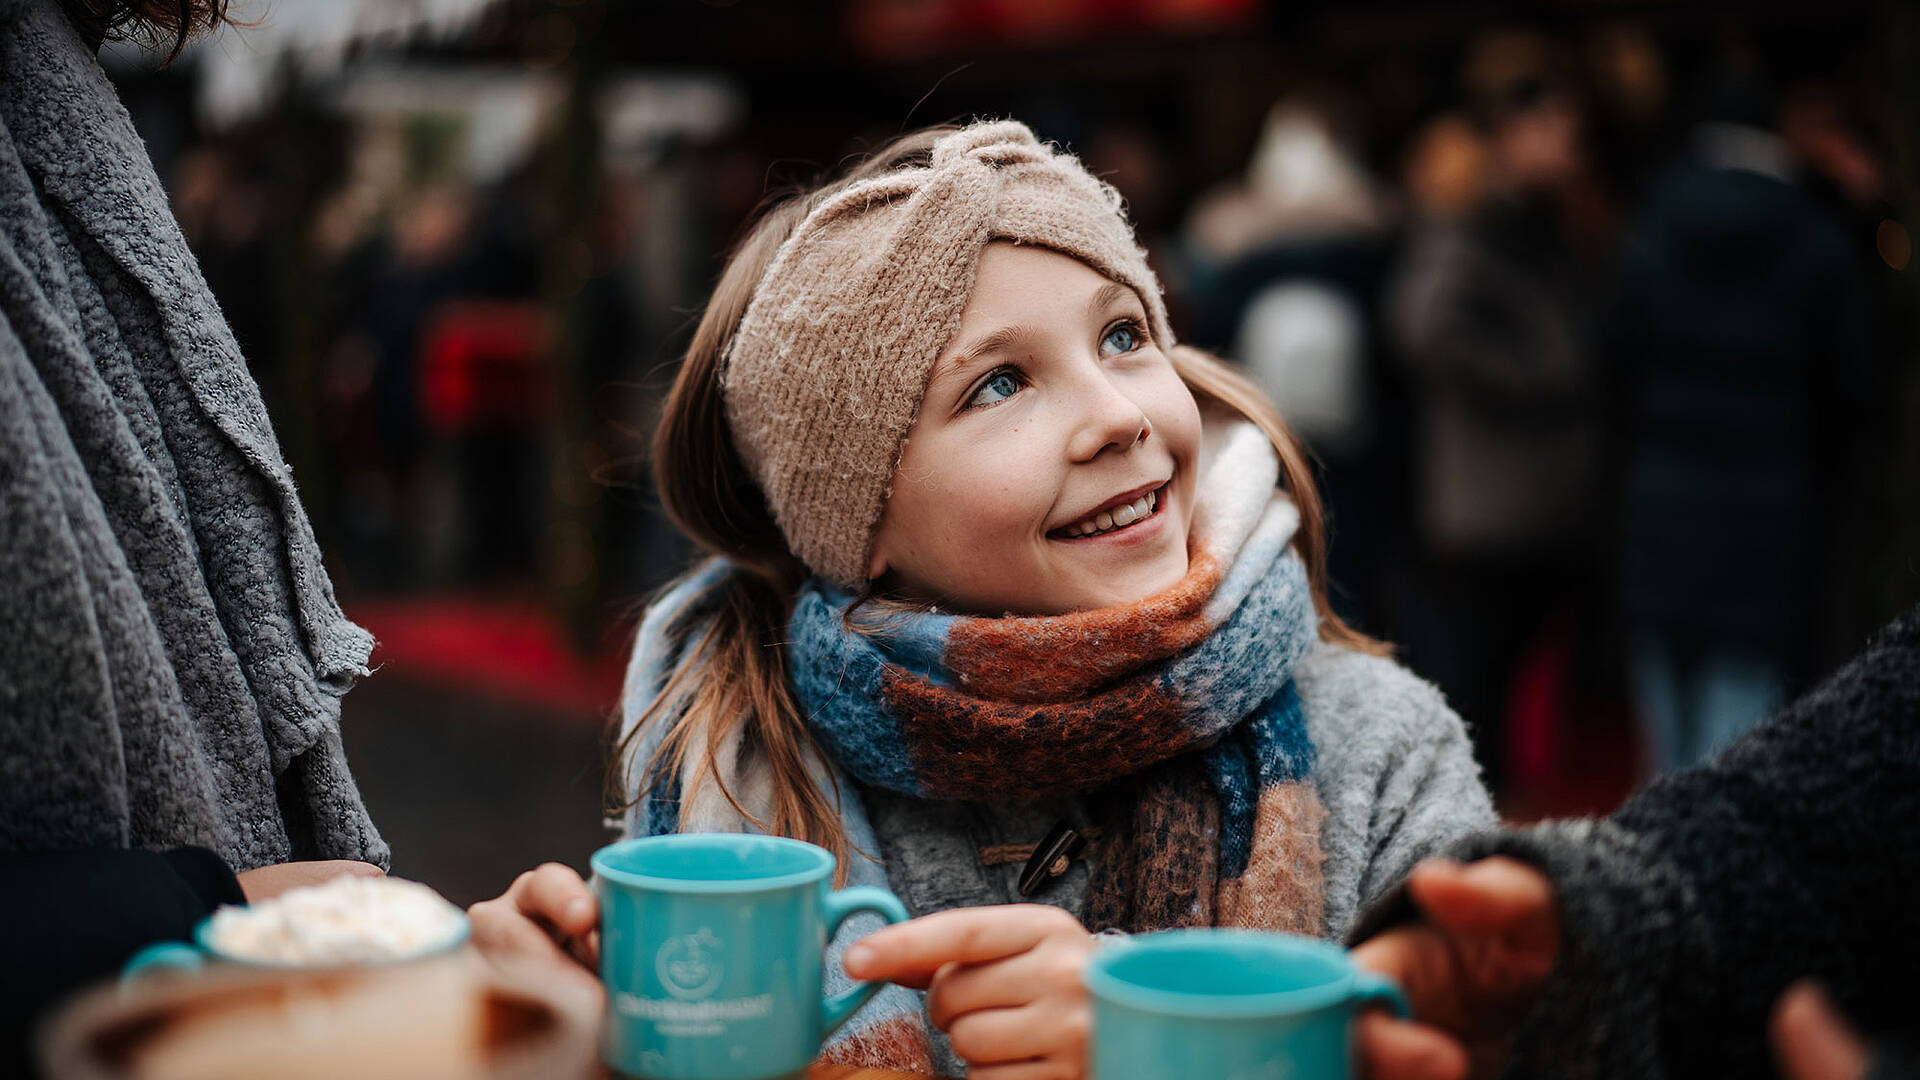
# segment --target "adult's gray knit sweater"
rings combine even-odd
[[[1605,820],[1556,823],[1471,837],[1453,849],[1462,859],[1504,854],[1530,862],[1552,878],[1563,929],[1560,962],[1513,1046],[1509,1076],[1578,1080],[1654,1080],[1772,1075],[1765,1024],[1783,988],[1800,977],[1816,976],[1864,1031],[1881,1036],[1868,1080],[1920,1080],[1911,1046],[1920,1010],[1920,613],[1918,607],[1879,635],[1862,655],[1709,764],[1661,779]],[[1353,936],[1359,940],[1412,915],[1402,891],[1365,915]]]
[[[0,857],[61,850],[204,847],[236,871],[302,858],[389,859],[345,765],[338,724],[340,697],[366,669],[372,639],[342,615],[255,384],[173,217],[143,145],[91,51],[54,0],[0,0]]]

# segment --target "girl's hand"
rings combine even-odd
[[[598,910],[596,898],[576,871],[560,863],[548,863],[520,875],[500,898],[476,903],[468,909],[474,945],[486,960],[505,969],[541,971],[580,985],[582,976],[593,972],[589,980],[598,991]]]
[[[933,1024],[948,1034],[955,1052],[967,1061],[969,1080],[1076,1080],[1084,1076],[1091,1031],[1091,1008],[1080,976],[1096,945],[1094,939],[1071,914],[1047,905],[1016,905],[949,910],[882,929],[848,947],[842,965],[856,979],[884,979],[927,990],[927,1011]]]
[[[1456,1080],[1499,1075],[1509,1040],[1532,1007],[1559,954],[1560,930],[1551,881],[1536,869],[1513,858],[1493,857],[1467,865],[1443,858],[1425,861],[1410,873],[1406,888],[1425,919],[1391,929],[1354,949],[1355,962],[1394,979],[1404,989],[1418,1022],[1399,1021],[1375,1010],[1362,1017],[1359,1026],[1360,1057],[1366,1077],[1414,1080]]]

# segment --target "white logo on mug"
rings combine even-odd
[[[724,944],[708,927],[702,927],[698,932],[670,939],[662,945],[656,956],[656,972],[667,992],[675,998],[682,1000],[698,1000],[708,997],[718,988],[724,973]]]

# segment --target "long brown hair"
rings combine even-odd
[[[70,19],[85,37],[96,42],[104,37],[114,36],[144,41],[161,48],[171,39],[167,62],[177,58],[189,40],[198,33],[212,30],[227,20],[228,0],[61,0]]]
[[[785,634],[796,596],[809,574],[790,550],[731,439],[718,378],[721,361],[756,286],[782,243],[819,202],[858,180],[925,161],[934,139],[949,128],[933,128],[905,136],[868,158],[836,182],[772,206],[750,229],[726,265],[667,398],[653,444],[652,473],[663,505],[676,524],[705,551],[728,558],[734,568],[685,610],[687,615],[667,631],[681,653],[661,692],[616,746],[608,793],[617,811],[634,806],[632,776],[680,775],[691,754],[700,760],[697,783],[717,782],[724,797],[759,828],[822,845],[837,855],[844,873],[850,849],[836,805],[843,792],[822,792],[809,776],[809,757],[824,762],[788,680]],[[1169,353],[1176,370],[1202,406],[1217,405],[1249,418],[1270,438],[1279,456],[1283,482],[1301,514],[1295,543],[1308,571],[1322,639],[1375,655],[1388,648],[1348,627],[1327,604],[1324,520],[1308,457],[1271,402],[1253,383],[1223,362],[1193,348],[1175,347]],[[722,778],[717,755],[737,731],[742,754],[753,755],[770,776],[771,819],[762,821],[741,806]],[[632,762],[642,732],[660,724],[669,725],[652,762]]]

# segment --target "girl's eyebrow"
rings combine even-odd
[[[1004,349],[1031,335],[1031,331],[1025,326],[1015,325],[1001,328],[978,339],[940,365],[942,375],[964,371],[985,355]]]
[[[1132,295],[1132,290],[1119,283],[1110,281],[1094,294],[1088,305],[1088,315],[1096,315],[1119,299]]]
[[[1023,325],[1014,325],[1001,328],[980,338],[942,363],[935,377],[965,370],[985,355],[1002,350],[1031,335],[1034,331]],[[1110,281],[1094,293],[1087,307],[1088,316],[1096,316],[1115,302],[1134,295],[1131,289],[1119,283]]]

